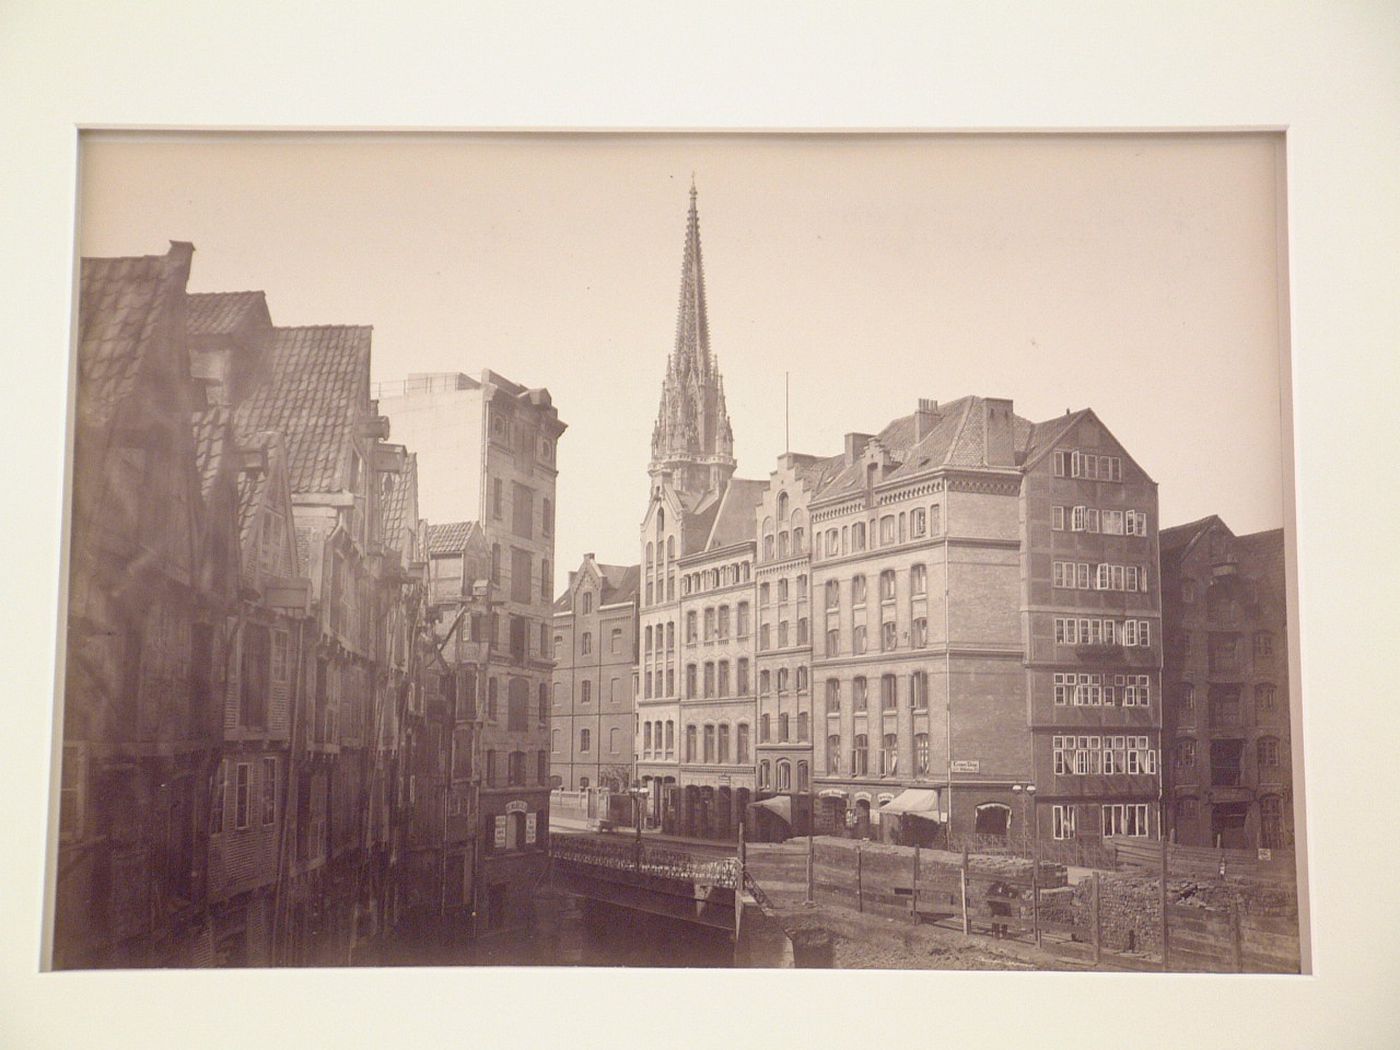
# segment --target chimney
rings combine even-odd
[[[854,463],[863,453],[872,435],[852,432],[846,434],[844,440],[845,445],[844,462],[848,466]]]
[[[570,570],[567,575],[567,589],[571,591],[574,585],[577,572],[576,570]]]
[[[930,399],[920,398],[917,403],[915,418],[915,443],[919,442],[927,438],[941,418],[939,413],[938,402]]]
[[[984,398],[982,404],[985,457],[986,465],[996,467],[1015,467],[1014,417],[1012,399]]]

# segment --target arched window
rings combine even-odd
[[[560,753],[560,748],[562,732],[560,728],[554,728],[551,733],[551,744],[553,753],[557,754]]]
[[[537,719],[540,725],[547,724],[549,713],[549,688],[547,684],[543,683],[538,685],[537,696]]]
[[[590,729],[586,728],[580,729],[579,746],[580,753],[588,753],[591,749],[591,734]]]
[[[866,544],[866,528],[864,522],[855,522],[851,528],[851,546],[853,551],[864,551]]]
[[[718,750],[717,761],[721,764],[728,764],[730,760],[730,726],[727,724],[720,724],[718,728]]]
[[[790,540],[789,534],[786,530],[778,534],[778,558],[786,558],[789,556],[790,546],[789,548]]]
[[[920,776],[927,776],[930,771],[930,742],[928,733],[917,733],[914,739],[915,763],[915,775]]]
[[[826,762],[826,771],[830,773],[839,773],[841,769],[841,739],[839,735],[829,735],[827,739]]]
[[[882,571],[880,578],[880,594],[882,602],[893,601],[896,596],[896,575],[894,570],[891,569]]]
[[[797,779],[796,790],[800,793],[806,793],[809,789],[809,764],[803,760],[797,763]]]
[[[664,508],[658,508],[656,519],[656,531],[658,538],[663,534],[665,526],[665,513]]]
[[[650,653],[653,649],[653,627],[649,625],[644,629],[644,650]]]
[[[649,541],[646,546],[645,551],[645,564],[648,570],[652,567],[654,559],[654,544]]]
[[[797,716],[797,740],[800,742],[805,742],[809,740],[809,714],[805,711],[800,711]]]
[[[685,762],[692,763],[696,761],[696,747],[698,736],[697,727],[694,725],[685,726]]]
[[[777,517],[779,522],[786,521],[788,516],[789,500],[788,494],[784,491],[780,491],[777,500]]]
[[[648,755],[652,752],[652,722],[648,721],[643,724],[643,752]]]
[[[759,788],[764,789],[768,788],[770,784],[770,765],[769,761],[765,760],[759,763],[758,776],[758,784]]]
[[[888,733],[883,735],[881,754],[881,776],[897,776],[898,764],[898,739],[896,734]]]
[[[778,791],[791,791],[791,765],[789,761],[785,759],[777,761],[777,784],[776,786]]]
[[[668,562],[674,560],[675,556],[675,542],[674,537],[668,537],[666,544],[667,558]]]
[[[668,720],[665,724],[665,750],[668,757],[674,753],[675,745],[675,725],[674,721]]]
[[[609,729],[609,753],[615,755],[620,753],[620,731],[616,726]]]
[[[868,700],[867,679],[863,676],[856,676],[852,681],[853,708],[854,712],[863,712],[867,710]]]

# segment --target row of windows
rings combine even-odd
[[[1117,456],[1088,453],[1077,450],[1057,450],[1053,453],[1052,468],[1054,476],[1094,480],[1118,482],[1122,480],[1122,467],[1121,458]]]
[[[810,738],[809,719],[807,712],[798,712],[795,722],[788,713],[780,713],[776,719],[776,737],[773,733],[773,720],[767,712],[759,715],[759,738],[762,743],[808,742]]]
[[[1054,561],[1053,566],[1053,586],[1057,588],[1145,592],[1149,590],[1148,570],[1146,566],[1120,565],[1105,563],[1094,564]]]
[[[1122,621],[1056,617],[1054,621],[1055,639],[1056,644],[1078,645],[1093,644],[1115,644],[1127,647],[1150,647],[1150,623],[1145,620],[1130,620]]]
[[[622,731],[616,727],[611,727],[608,732],[607,750],[609,754],[617,755],[622,753]],[[580,753],[591,753],[594,741],[592,729],[588,728],[580,728],[577,749]],[[561,729],[556,727],[551,734],[551,748],[554,754],[561,753],[562,733]]]
[[[1053,766],[1055,775],[1076,775],[1157,774],[1157,750],[1150,747],[1149,738],[1145,736],[1054,736],[1052,740]]]
[[[527,784],[527,753],[523,751],[514,751],[506,753],[488,750],[484,752],[484,782],[489,786],[496,786],[499,782],[499,756],[505,754],[505,767],[506,783],[512,787]],[[546,785],[549,781],[549,754],[539,750],[536,754],[535,775],[535,783]]]
[[[1149,805],[1145,803],[1105,804],[1100,806],[1102,836],[1121,836],[1144,837],[1149,835]],[[1077,830],[1077,806],[1056,804],[1052,806],[1052,835],[1057,840],[1075,838]]]
[[[1280,766],[1281,742],[1277,737],[1266,736],[1256,740],[1256,760],[1259,767],[1265,769],[1275,769]],[[1196,765],[1196,743],[1193,739],[1181,740],[1177,745],[1174,757],[1174,764],[1177,769],[1184,772],[1194,769]]]
[[[1111,676],[1099,673],[1054,673],[1053,700],[1056,705],[1140,707],[1150,706],[1150,676],[1146,674],[1120,674]]]
[[[517,482],[512,482],[512,533],[525,538],[534,538],[534,493],[530,488]],[[493,478],[491,492],[492,519],[501,520],[503,516],[503,499],[504,487],[502,478]],[[545,536],[552,535],[554,523],[554,509],[551,500],[546,497],[541,502],[540,532]]]
[[[751,764],[750,729],[748,723],[740,723],[732,729],[735,747],[731,760],[731,726],[727,723],[707,723],[702,726],[692,724],[685,727],[683,761],[688,763],[725,764],[736,763],[742,765]]]
[[[1211,724],[1216,725],[1235,725],[1240,723],[1241,692],[1237,687],[1218,688],[1211,698]],[[1277,712],[1277,687],[1271,683],[1259,683],[1253,689],[1256,719],[1271,719]],[[1195,687],[1189,683],[1182,683],[1178,688],[1178,716],[1181,724],[1194,724],[1196,719]]]
[[[906,513],[888,514],[869,522],[859,521],[847,526],[829,528],[823,533],[817,533],[813,556],[819,558],[832,558],[851,553],[858,553],[867,550],[867,534],[871,549],[888,546],[942,534],[942,505],[934,504],[927,509],[920,507]]]
[[[772,604],[772,597],[776,592],[777,603],[782,604],[788,602],[792,593],[789,585],[790,581],[786,578],[780,578],[777,582],[776,588],[770,587],[770,583],[766,581],[759,584],[758,593],[760,606],[766,607]],[[804,574],[795,577],[795,592],[796,600],[803,601],[808,598],[808,577]]]
[[[610,633],[609,640],[609,652],[614,655],[622,654],[624,646],[624,633],[622,628],[613,628]],[[579,655],[590,655],[593,651],[593,637],[591,631],[584,631],[579,633]],[[556,645],[562,645],[562,635],[555,635]]]
[[[1099,509],[1082,505],[1070,507],[1056,505],[1052,507],[1052,530],[1064,531],[1068,525],[1068,531],[1147,537],[1147,514],[1134,510]]]
[[[865,734],[855,734],[849,755],[843,755],[842,739],[839,734],[828,735],[826,749],[826,772],[831,773],[843,773],[843,757],[849,762],[844,770],[853,776],[871,776],[869,737]],[[899,776],[899,739],[897,733],[886,733],[880,739],[880,747],[875,757],[876,762],[875,771],[881,777]],[[930,752],[929,733],[917,733],[914,737],[914,776],[927,776],[930,771]]]
[[[751,578],[751,567],[749,562],[744,561],[697,572],[682,577],[682,595],[688,595],[749,582]]]
[[[757,773],[757,786],[761,789],[768,789],[784,792],[794,790],[793,774],[793,763],[787,759],[780,759],[775,764],[767,760],[760,761]],[[809,791],[809,769],[807,761],[797,761],[796,766],[796,782],[795,789],[798,793]],[[776,778],[772,775],[776,770]]]
[[[762,543],[762,557],[768,561],[803,555],[805,546],[805,532],[801,526],[795,526],[790,531],[782,531],[776,534],[765,532]]]
[[[879,598],[882,604],[895,602],[897,595],[897,574],[895,569],[888,569],[881,572],[879,579]],[[914,598],[924,597],[927,593],[927,566],[921,563],[910,566],[910,595]],[[867,578],[863,575],[854,575],[850,581],[850,602],[853,607],[864,606],[867,602]],[[839,609],[841,581],[832,579],[827,581],[825,587],[825,601],[827,611]]]
[[[925,711],[928,706],[928,677],[926,671],[915,671],[908,676],[906,694],[910,709],[914,711]],[[899,702],[899,688],[898,677],[894,674],[883,674],[880,679],[880,710],[887,712],[897,711]],[[859,713],[867,711],[869,702],[868,679],[863,676],[854,676],[851,681],[852,712]],[[826,711],[829,716],[841,714],[841,680],[834,678],[828,678],[825,685]]]
[[[927,617],[918,616],[912,619],[908,640],[910,649],[925,649],[928,644]],[[880,624],[880,651],[889,652],[897,649],[899,639],[897,622],[893,619],[887,619]],[[869,647],[867,625],[857,622],[851,629],[850,651],[853,656],[866,653]],[[834,657],[841,654],[841,632],[838,626],[827,629],[825,656]]]
[[[664,721],[647,721],[642,724],[642,755],[647,758],[673,758],[675,751],[675,724],[673,720]]]
[[[624,679],[617,677],[612,677],[609,681],[609,692],[608,699],[610,703],[615,704],[621,703],[624,699]],[[579,684],[579,703],[584,704],[591,704],[593,697],[592,680],[584,679]],[[563,685],[557,682],[554,688],[554,703],[556,707],[560,706],[563,696]]]

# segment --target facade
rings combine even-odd
[[[602,787],[625,792],[635,779],[635,739],[637,719],[635,696],[638,649],[637,601],[641,567],[600,564],[593,554],[586,554],[578,570],[569,573],[569,586],[555,603],[553,620],[555,663],[552,686],[550,765],[553,786],[570,790]]]
[[[1291,745],[1283,530],[1237,536],[1215,516],[1162,532],[1165,712],[1164,776],[1169,804],[1169,828],[1174,840],[1185,845],[1232,848],[1293,848]]]
[[[913,415],[895,420],[877,436],[847,435],[844,468],[812,499],[813,589],[824,609],[812,669],[823,699],[825,744],[817,752],[817,827],[839,828],[841,817],[862,836],[880,819],[880,808],[909,788],[934,789],[931,813],[952,835],[1072,840],[1155,834],[1160,722],[1160,621],[1156,581],[1156,489],[1088,410],[1036,425],[1015,416],[1010,401],[972,397],[942,405],[922,399]],[[901,817],[899,831],[907,838],[926,825]]]
[[[565,428],[546,389],[528,389],[488,370],[475,379],[461,374],[425,375],[378,387],[380,408],[394,421],[395,434],[418,452],[417,466],[422,490],[436,494],[421,505],[429,520],[479,528],[489,554],[489,572],[479,589],[461,598],[479,620],[484,667],[477,667],[475,654],[464,662],[480,675],[478,753],[477,872],[473,883],[475,927],[479,933],[525,924],[532,914],[532,888],[545,870],[549,795],[549,693],[553,668],[552,627],[556,446]]]
[[[393,903],[394,778],[399,736],[398,701],[413,689],[417,582],[396,537],[385,533],[381,497],[404,468],[405,449],[384,444],[387,428],[368,399],[369,329],[343,326],[274,327],[261,292],[186,294],[193,247],[174,243],[167,256],[83,261],[60,851],[56,891],[56,966],[223,965],[347,961],[360,937],[382,933]]]

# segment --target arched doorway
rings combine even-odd
[[[817,829],[818,833],[838,835],[844,834],[846,829],[846,803],[843,795],[838,794],[821,797],[819,801]]]
[[[1009,806],[999,803],[987,803],[976,806],[974,830],[975,834],[1006,840],[1009,834],[1011,811]]]
[[[715,836],[715,789],[709,785],[699,789],[698,796],[698,836],[704,838],[711,838]]]
[[[737,822],[743,826],[746,838],[750,837],[751,828],[749,810],[752,799],[751,790],[742,786],[735,791],[735,803],[737,815]]]
[[[734,837],[733,812],[733,793],[730,787],[725,786],[718,789],[714,815],[715,833],[717,837],[726,840]]]

